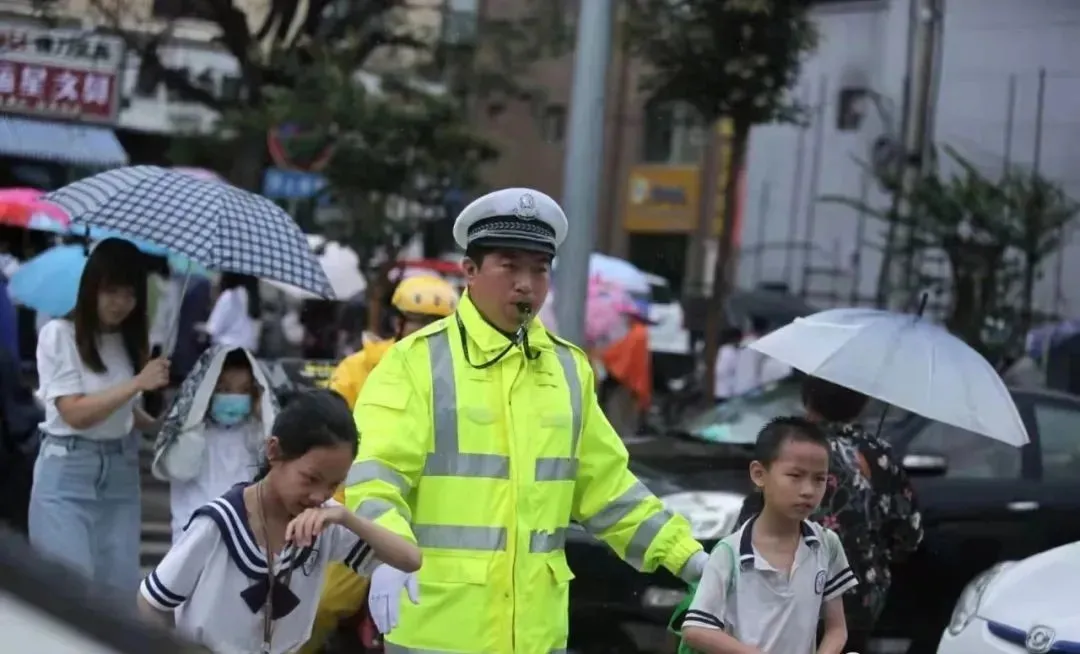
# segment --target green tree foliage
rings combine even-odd
[[[682,101],[694,107],[711,127],[720,119],[731,120],[732,136],[728,155],[723,228],[719,239],[711,302],[709,302],[706,334],[707,388],[711,392],[723,318],[721,307],[732,282],[734,252],[733,243],[740,174],[744,169],[749,132],[754,125],[797,120],[803,109],[793,102],[788,91],[797,80],[803,59],[817,46],[818,33],[809,15],[812,0],[628,0],[627,29],[631,50],[649,64],[643,86],[657,101]],[[715,187],[718,148],[713,137],[702,165],[702,191],[705,196]]]
[[[431,90],[406,79],[361,77],[338,59],[324,58],[306,65],[306,73],[292,89],[273,89],[261,111],[235,117],[242,121],[268,124],[295,123],[305,125],[313,148],[331,141],[332,151],[323,173],[329,183],[328,190],[343,213],[342,220],[327,235],[353,247],[362,262],[381,261],[385,264],[364,270],[369,283],[369,306],[376,306],[386,286],[386,275],[402,244],[419,230],[422,221],[440,213],[444,199],[450,189],[476,189],[480,184],[480,167],[498,157],[495,148],[466,125],[458,103],[449,95]]]
[[[1063,235],[1078,213],[1080,206],[1057,184],[1041,176],[1015,168],[998,178],[990,178],[952,147],[944,147],[952,172],[947,173],[936,167],[918,181],[905,196],[905,211],[898,215],[843,196],[825,196],[821,201],[841,203],[910,231],[917,253],[943,252],[949,263],[948,287],[950,304],[945,324],[967,342],[992,357],[999,354],[986,333],[986,325],[1005,320],[1013,345],[1026,333],[1032,322],[1034,287],[1046,258],[1061,248]]]
[[[92,10],[104,17],[107,24],[123,35],[127,44],[140,58],[143,75],[156,79],[181,99],[202,104],[223,114],[248,112],[261,107],[272,90],[293,87],[304,74],[304,67],[328,51],[359,68],[377,51],[389,48],[422,48],[427,46],[402,19],[402,12],[410,5],[406,0],[272,0],[264,18],[256,25],[236,0],[191,0],[189,9],[199,7],[220,33],[217,42],[235,58],[240,75],[240,92],[233,98],[222,98],[190,79],[185,71],[169,66],[161,55],[161,48],[174,36],[174,26],[170,21],[155,29],[132,29],[132,8],[127,0],[88,0]],[[234,153],[232,166],[226,172],[234,183],[246,188],[257,189],[265,160],[265,131],[244,129],[229,133],[229,149]],[[55,10],[55,2],[38,0],[42,11]],[[253,128],[257,126],[241,121],[231,121],[234,127]]]

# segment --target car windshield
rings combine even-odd
[[[711,442],[730,444],[754,444],[758,433],[770,420],[779,416],[801,414],[802,407],[798,380],[788,378],[732,399],[716,407],[709,409],[685,422],[680,431],[694,438]]]
[[[792,376],[730,400],[716,407],[707,410],[688,419],[678,431],[697,440],[724,444],[747,445],[755,443],[759,431],[771,420],[777,417],[803,414],[800,390],[800,380],[798,376]],[[864,413],[863,423],[876,431],[884,405],[873,399]],[[898,424],[911,415],[907,412],[894,407],[889,410],[882,433],[888,433],[888,428]]]

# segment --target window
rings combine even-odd
[[[467,46],[473,44],[476,40],[478,21],[478,0],[447,0],[443,10],[442,33],[442,43],[449,45],[456,45]]]
[[[1038,431],[1041,450],[1043,478],[1047,480],[1076,480],[1080,478],[1080,412],[1074,408],[1058,404],[1036,403],[1034,407],[1035,419]]]
[[[565,137],[567,111],[565,105],[553,105],[547,106],[542,117],[541,126],[541,133],[544,140],[549,143],[561,143]]]
[[[215,16],[211,0],[154,0],[152,9],[154,18],[165,19],[173,19],[182,18],[189,19],[214,20]]]
[[[971,479],[1016,479],[1022,475],[1022,455],[1020,449],[972,432],[934,421],[924,428],[907,446],[907,454],[940,455],[946,458],[948,467],[945,477]]]
[[[706,135],[704,123],[697,112],[687,104],[676,102],[660,102],[653,100],[646,104],[644,118],[643,163],[676,164],[698,164],[702,157]]]

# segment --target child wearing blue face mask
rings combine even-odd
[[[238,483],[252,481],[277,410],[273,394],[260,366],[249,352],[242,348],[218,347],[206,352],[183,383],[177,398],[167,415],[155,447],[153,475],[170,483],[171,522],[174,542],[179,539],[195,510],[217,498]]]

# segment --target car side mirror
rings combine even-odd
[[[906,471],[913,476],[940,476],[946,474],[948,467],[948,462],[945,456],[938,454],[923,453],[925,454],[912,453],[903,457],[902,464]]]

